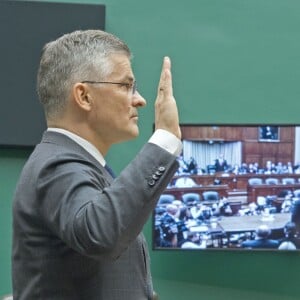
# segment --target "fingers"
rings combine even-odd
[[[171,68],[171,62],[169,57],[164,57],[162,67],[160,78],[158,86],[158,90],[157,97],[155,103],[155,129],[164,129],[172,133],[179,138],[181,138],[181,134],[179,126],[179,119],[177,107],[175,99],[173,95],[172,81]]]
[[[167,57],[164,57],[161,74],[159,83],[158,88],[158,92],[159,94],[163,93],[165,95],[163,96],[169,97],[173,95],[172,81],[171,68],[171,62],[170,58],[166,56]]]

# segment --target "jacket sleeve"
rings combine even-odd
[[[177,158],[155,144],[147,143],[133,160],[110,185],[101,170],[90,163],[61,157],[60,159],[48,164],[41,172],[37,189],[38,197],[40,201],[39,210],[49,229],[70,247],[84,255],[99,259],[117,259],[142,230],[156,204],[157,200],[168,184],[178,167]]]

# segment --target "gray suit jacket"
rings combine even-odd
[[[134,159],[114,181],[106,171],[94,158],[75,142],[62,134],[54,132],[46,132],[41,142],[35,149],[24,167],[16,189],[13,207],[13,245],[12,262],[13,292],[14,300],[124,300],[138,300],[151,299],[153,291],[149,263],[149,257],[145,240],[141,232],[158,199],[178,167],[176,157],[154,144],[147,143]]]

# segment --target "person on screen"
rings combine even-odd
[[[222,153],[221,152],[219,156],[215,161],[214,165],[215,167],[215,171],[217,172],[226,171],[228,168],[229,167],[227,162],[225,158],[224,159],[224,154]]]
[[[246,216],[258,215],[259,211],[258,206],[256,203],[252,202],[251,203],[244,207],[240,209],[239,208],[238,214],[239,216],[243,216],[248,215]]]
[[[300,199],[298,197],[294,197],[293,204],[291,208],[291,220],[294,224],[295,223],[296,228],[296,232],[297,236],[300,236]]]
[[[295,244],[290,241],[285,241],[283,242],[279,245],[278,250],[286,250],[290,251],[293,250],[297,250],[296,246],[295,245]]]
[[[176,171],[176,175],[188,174],[187,169],[187,163],[184,159],[183,155],[181,155],[183,154],[179,155],[177,159],[179,164],[178,170]]]
[[[286,223],[284,227],[284,238],[280,240],[280,242],[279,249],[284,250],[293,250],[293,245],[295,249],[300,249],[300,240],[297,236],[296,228],[296,224],[293,222],[290,221]]]
[[[177,218],[181,221],[185,221],[184,222],[192,218],[190,211],[186,205],[180,200],[177,199],[173,201],[172,204],[177,206],[178,210]]]
[[[291,190],[285,190],[287,191],[282,191],[282,194],[286,193],[285,194],[284,199],[281,205],[281,213],[288,213],[292,212],[293,206],[293,194]]]
[[[192,217],[194,220],[199,219],[197,220],[203,221],[207,220],[213,215],[212,208],[209,206],[205,204],[200,202],[190,208],[190,212]]]
[[[190,177],[188,176],[183,176],[177,179],[176,180],[174,186],[178,188],[193,187],[197,186],[196,182]]]
[[[163,59],[161,75],[159,80],[155,105],[155,132],[125,169],[115,178],[104,158],[112,145],[135,138],[139,135],[138,118],[138,109],[146,105],[146,100],[139,94],[131,64],[131,53],[127,45],[114,35],[100,30],[84,30],[66,34],[44,46],[38,72],[37,89],[45,114],[48,128],[25,165],[16,188],[13,205],[13,239],[12,262],[13,298],[25,300],[87,300],[117,300],[121,299],[140,300],[156,299],[151,279],[148,250],[142,230],[162,193],[178,168],[177,155],[181,154],[182,146],[177,107],[172,90],[171,63],[169,56]]]
[[[176,205],[172,203],[173,204],[168,204],[166,207],[166,212],[162,217],[160,221],[161,221],[161,225],[163,234],[163,240],[162,245],[165,247],[180,247],[184,239],[183,232],[188,229],[186,229],[184,221],[183,221],[179,219],[180,213],[180,208]]]
[[[296,174],[300,174],[300,162],[297,162],[293,167],[293,172]]]
[[[238,164],[234,164],[233,168],[230,170],[233,174],[238,175],[240,172],[240,166]]]
[[[264,174],[275,174],[276,172],[276,168],[274,163],[271,162],[273,161],[267,161],[266,164],[264,171]]]
[[[239,174],[247,174],[249,171],[249,165],[248,167],[247,163],[243,162],[245,163],[242,163],[239,169]]]
[[[186,166],[185,172],[186,172],[190,174],[197,174],[198,170],[198,169],[197,163],[194,157],[189,157],[191,158],[187,161]]]
[[[284,166],[282,162],[278,162],[275,167],[276,171],[274,172],[277,174],[283,174],[284,172]]]
[[[285,173],[292,174],[294,173],[294,168],[291,162],[287,162],[287,172]]]
[[[226,216],[231,216],[233,213],[230,203],[226,197],[222,197],[217,205],[217,207],[214,212],[214,215],[217,216],[221,215]]]
[[[265,248],[269,249],[274,248],[278,248],[279,244],[279,241],[271,239],[270,238],[271,231],[267,225],[260,225],[256,231],[256,238],[253,240],[247,240],[243,242],[242,243],[242,247],[245,248],[259,248],[263,249]]]
[[[247,173],[254,174],[256,174],[258,171],[254,164],[255,163],[250,163],[248,166],[248,168]]]
[[[206,247],[206,240],[201,240],[200,235],[199,233],[195,232],[188,232],[187,235],[187,237],[183,243],[182,242],[181,248],[184,249],[205,249]]]
[[[255,172],[256,173],[261,174],[259,173],[263,173],[263,169],[261,168],[258,162],[254,162],[253,167],[253,168]]]

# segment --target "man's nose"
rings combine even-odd
[[[142,97],[138,91],[137,91],[133,94],[132,98],[133,106],[138,107],[142,107],[146,105],[147,104],[146,100]]]

